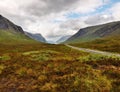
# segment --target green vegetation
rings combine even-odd
[[[86,62],[93,61],[91,62],[102,61],[111,59],[117,61],[115,60],[120,60],[120,57],[114,56],[107,56],[95,54],[89,54],[91,55],[83,56],[81,58],[81,56],[78,58],[77,59],[82,62]],[[115,63],[114,61],[113,63]]]
[[[20,92],[58,92],[56,91],[63,92],[111,92],[109,91],[115,92],[119,92],[120,90],[119,76],[120,74],[119,70],[120,64],[120,59],[116,57],[107,57],[99,55],[91,55],[87,53],[74,50],[63,45],[54,45],[37,43],[31,44],[33,43],[28,43],[26,44],[1,44],[0,47],[0,91],[3,92],[15,91]]]
[[[104,51],[115,52],[116,53],[120,53],[120,38],[117,34],[116,36],[112,36],[101,39],[99,39],[92,41],[84,43],[80,43],[70,44],[78,47],[88,48],[95,49],[96,49]]]
[[[12,58],[8,55],[6,54],[2,54],[4,55],[0,56],[0,60],[10,60]]]
[[[31,39],[24,34],[17,32],[15,33],[14,31],[10,30],[0,30],[0,45],[1,43],[8,44],[17,44],[18,42],[21,43],[31,43],[29,42],[34,43],[35,43],[35,41]]]

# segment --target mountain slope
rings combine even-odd
[[[27,36],[21,27],[16,25],[1,15],[0,16],[0,43],[4,43],[8,44],[9,43],[21,43],[32,42],[36,42],[34,40]]]
[[[16,25],[1,15],[0,16],[0,29],[5,30],[13,30],[14,34],[15,32],[18,33],[18,32],[23,34],[24,34],[24,33],[23,29],[19,26]]]
[[[45,38],[40,34],[34,34],[27,32],[26,31],[26,35],[33,39],[37,40],[35,41],[45,42],[46,43],[47,42]]]
[[[67,35],[60,38],[60,39],[55,42],[57,43],[61,43],[65,41],[69,38],[71,37],[71,35]]]
[[[109,36],[120,35],[120,21],[118,22],[113,22],[101,25],[89,27],[81,29],[74,35],[65,42],[67,43],[79,43],[91,41],[96,39],[108,37]]]

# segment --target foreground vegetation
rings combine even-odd
[[[0,92],[111,92],[119,92],[120,90],[120,62],[120,58],[114,57],[107,57],[99,55],[91,55],[87,53],[74,50],[63,45],[55,45],[41,44],[36,43],[32,44],[8,44],[10,45],[2,44],[0,46]]]

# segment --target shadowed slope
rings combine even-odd
[[[119,34],[120,36],[120,22],[112,22],[110,23],[109,23],[101,25],[90,27],[86,27],[88,28],[81,29],[74,35],[65,42],[68,43],[79,43],[91,41],[97,39],[104,38],[110,36],[116,36],[116,33],[118,35]]]

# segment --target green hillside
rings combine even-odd
[[[28,37],[24,34],[18,33],[14,33],[14,31],[10,30],[0,30],[0,43],[9,44],[11,44],[16,43],[14,44],[21,43],[32,42],[36,42],[35,41]]]
[[[65,42],[66,43],[79,43],[92,41],[98,39],[107,37],[117,35],[115,34],[119,35],[118,34],[120,35],[120,22],[111,22],[113,23],[109,23],[101,25],[89,27],[82,29],[81,29],[74,35]]]
[[[0,16],[0,44],[20,44],[25,43],[23,44],[28,43],[34,43],[38,42],[32,39],[28,36],[27,36],[22,28],[22,27],[19,26],[15,24],[8,19],[4,17],[1,15]]]

